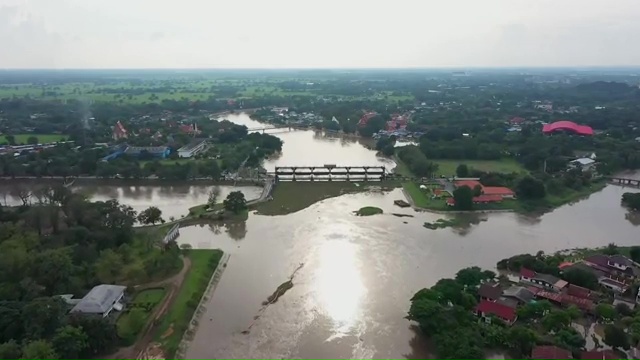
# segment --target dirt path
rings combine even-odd
[[[182,286],[185,277],[191,266],[191,260],[187,257],[183,257],[183,266],[180,272],[172,277],[162,280],[136,286],[136,288],[141,288],[158,287],[162,286],[166,288],[168,292],[163,301],[159,304],[151,315],[151,320],[148,322],[147,327],[142,336],[137,340],[135,344],[127,347],[121,348],[116,352],[110,355],[105,357],[105,359],[136,359],[140,353],[146,349],[152,341],[155,334],[155,331],[160,323],[159,319],[164,315],[174,302]]]

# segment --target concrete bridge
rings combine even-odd
[[[276,167],[274,174],[276,182],[281,181],[297,181],[301,180],[306,181],[357,181],[382,180],[386,178],[387,172],[385,166],[347,166],[325,165],[323,166],[286,166]]]
[[[608,177],[607,179],[610,184],[622,186],[626,186],[640,188],[640,179],[621,178],[619,177]]]
[[[248,128],[248,132],[260,132],[265,133],[265,131],[270,130],[284,129],[293,130],[300,129],[305,130],[303,129],[308,129],[308,127],[303,125],[281,124],[279,125],[272,125],[261,127]]]
[[[177,223],[167,232],[162,241],[163,244],[166,244],[173,240],[175,240],[179,235],[179,231],[180,225],[181,224]]]

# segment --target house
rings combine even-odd
[[[515,198],[515,193],[511,189],[504,187],[483,186],[478,180],[465,179],[463,180],[455,180],[454,185],[456,188],[466,186],[473,190],[477,187],[480,187],[481,191],[481,195],[494,196],[494,200],[496,195],[503,199],[510,198]],[[490,199],[489,197],[484,199]],[[489,200],[484,202],[490,202]]]
[[[593,295],[594,295],[592,291],[589,289],[575,285],[571,284],[569,284],[566,290],[566,294],[572,296],[585,299],[592,299]]]
[[[195,139],[188,144],[178,149],[178,154],[180,158],[189,158],[195,155],[203,150],[206,146],[206,139]]]
[[[525,121],[525,119],[521,117],[514,117],[509,120],[509,122],[510,124],[515,125],[522,125]]]
[[[103,284],[93,287],[87,295],[86,295],[72,308],[71,313],[79,313],[89,315],[95,315],[105,317],[109,315],[113,310],[120,311],[122,310],[123,306],[121,302],[124,296],[126,288],[125,286]]]
[[[514,299],[518,302],[519,305],[523,305],[530,302],[535,299],[535,294],[530,290],[524,287],[518,286],[511,286],[503,291],[503,297]]]
[[[478,294],[481,300],[491,301],[494,302],[500,299],[502,295],[502,289],[498,283],[483,283],[478,290]]]
[[[614,277],[620,276],[632,279],[636,278],[638,274],[638,269],[634,266],[632,261],[624,256],[620,255],[615,255],[611,256],[600,254],[595,254],[584,259],[585,264],[593,268],[601,271],[609,275],[616,276]]]
[[[201,131],[197,129],[197,124],[184,124],[179,126],[179,130],[183,133],[191,135],[196,135],[201,133]]]
[[[148,154],[153,157],[157,158],[164,159],[168,157],[170,153],[170,148],[166,146],[146,147],[132,146],[128,146],[124,152],[126,154],[130,156],[139,157],[143,154]]]
[[[571,351],[555,346],[546,345],[544,346],[537,346],[533,348],[532,353],[531,359],[573,359]]]
[[[596,164],[596,160],[589,158],[581,158],[574,160],[569,163],[569,167],[575,169],[580,169],[583,171],[590,171],[594,169]]]
[[[616,294],[614,297],[613,306],[615,307],[620,304],[624,304],[626,306],[631,310],[635,309],[636,304],[633,299],[628,299],[620,296]]]
[[[516,321],[517,317],[515,308],[497,302],[493,302],[485,300],[481,300],[475,309],[476,314],[482,318],[486,322],[491,322],[491,316],[494,316],[505,322],[508,325],[512,325]]]
[[[128,132],[119,120],[118,120],[113,128],[112,134],[112,138],[117,141],[117,140],[124,139],[128,138]]]
[[[609,349],[605,350],[599,350],[583,351],[581,355],[581,359],[595,359],[599,360],[608,359],[620,359],[620,356],[616,354],[613,350]]]
[[[536,107],[534,108],[542,110],[549,112],[552,112],[553,110],[553,105],[551,104],[538,104],[534,106]]]
[[[524,268],[521,268],[520,275],[520,281],[532,283],[546,288],[557,290],[561,290],[569,284],[567,282],[556,277],[552,275],[546,274],[539,274],[532,270]]]
[[[603,277],[598,280],[601,286],[617,292],[622,293],[626,292],[629,289],[629,285],[624,282],[609,278]]]

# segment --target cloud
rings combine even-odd
[[[230,1],[184,0],[177,2],[146,0],[0,0],[0,38],[0,67],[70,68],[75,67],[102,68],[159,67],[382,67],[640,65],[640,47],[630,46],[640,32],[640,3],[636,0],[616,0],[614,7],[605,0],[398,0],[383,2],[360,0],[238,0]]]

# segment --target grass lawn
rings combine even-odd
[[[150,288],[139,291],[135,294],[133,300],[128,304],[125,312],[119,316],[116,323],[118,336],[127,344],[132,344],[140,334],[149,320],[150,316],[157,305],[161,302],[164,297],[166,292],[164,288]]]
[[[415,206],[422,208],[434,210],[444,211],[451,210],[451,207],[447,206],[446,200],[442,198],[436,199],[431,198],[430,188],[425,189],[421,189],[417,183],[413,182],[404,182],[402,184],[403,188],[408,195],[412,199]]]
[[[357,187],[354,183],[345,181],[323,182],[283,182],[278,182],[273,191],[273,199],[256,205],[255,208],[259,214],[266,215],[283,215],[296,212],[306,208],[319,201],[349,193],[354,193],[367,191],[367,186],[360,182]]]
[[[185,332],[188,328],[189,324],[201,298],[208,285],[211,278],[223,254],[222,250],[214,250],[194,249],[189,251],[188,256],[191,261],[191,267],[185,277],[183,285],[172,306],[162,319],[155,340],[162,344],[165,354],[165,359],[172,359]]]
[[[527,172],[518,162],[513,159],[504,158],[500,160],[432,160],[438,164],[437,176],[438,175],[452,176],[456,174],[456,168],[461,164],[465,164],[469,167],[478,170],[489,172],[495,172],[506,173],[519,172],[517,173]]]
[[[38,139],[38,143],[45,144],[43,143],[48,143],[62,141],[66,140],[68,137],[67,135],[57,134],[16,134],[12,136],[14,136],[16,144],[28,144],[28,138],[34,136]],[[1,140],[6,142],[6,136]]]

